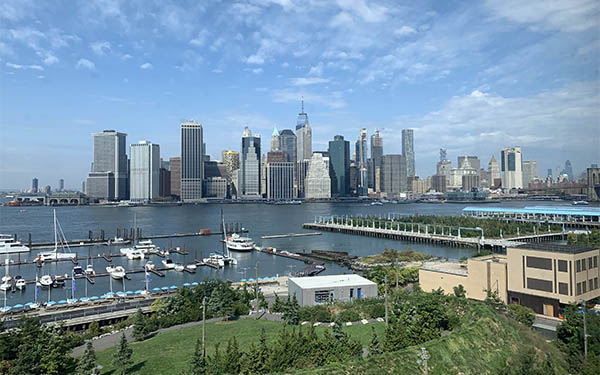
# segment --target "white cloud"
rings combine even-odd
[[[43,61],[45,65],[52,65],[59,62],[59,59],[55,56],[50,54],[48,55],[47,55]]]
[[[147,62],[141,65],[140,66],[141,69],[145,70],[152,69],[153,67],[153,65],[151,63]]]
[[[208,30],[204,29],[203,30],[199,32],[197,36],[193,39],[189,41],[190,44],[196,47],[201,47],[205,44],[209,34]]]
[[[37,65],[24,65],[7,62],[6,65],[7,67],[19,70],[35,70],[42,71],[45,69],[41,66]]]
[[[95,54],[101,56],[108,52],[110,52],[111,48],[111,43],[107,41],[97,41],[90,44],[90,47]]]
[[[329,79],[322,78],[316,77],[300,77],[298,78],[292,78],[291,83],[295,86],[303,86],[317,84],[325,83],[329,82]]]
[[[86,69],[91,71],[95,70],[95,66],[94,62],[84,58],[80,58],[82,59],[79,59],[76,65],[76,69]]]
[[[34,7],[33,1],[29,0],[3,0],[0,4],[0,19],[5,19],[11,21],[18,21],[32,15]]]
[[[124,60],[128,60],[132,58],[133,57],[129,54],[125,54],[121,56],[121,59]]]
[[[409,26],[404,25],[404,26],[395,30],[394,29],[394,34],[402,36],[408,36],[406,35],[416,34],[416,30],[413,28]]]
[[[309,76],[319,76],[323,74],[323,72],[324,66],[322,62],[320,62],[316,65],[311,67],[308,73]]]

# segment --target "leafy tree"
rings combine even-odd
[[[454,294],[456,297],[461,298],[465,298],[466,296],[466,291],[463,285],[461,284],[459,284],[459,285],[453,288]]]
[[[372,326],[372,336],[368,349],[368,353],[369,357],[382,353],[381,346],[374,326]]]
[[[144,338],[147,333],[147,326],[146,321],[147,321],[146,317],[141,310],[139,308],[135,315],[134,319],[135,321],[133,326],[133,330],[132,334],[135,340],[140,341]]]
[[[76,370],[76,375],[87,375],[94,374],[96,369],[96,355],[92,345],[91,341],[88,341],[86,347],[84,354],[79,358]]]
[[[203,357],[201,340],[197,338],[195,349],[189,369],[186,375],[204,375],[208,374],[208,365],[205,358]]]
[[[503,302],[498,295],[499,294],[495,291],[488,290],[486,291],[487,295],[484,301],[484,303],[498,311],[503,311],[506,309],[506,305]]]
[[[127,368],[131,365],[132,361],[131,356],[132,358],[132,350],[129,346],[126,338],[124,332],[121,337],[119,346],[117,350],[114,354],[112,363],[122,375],[125,375]]]
[[[99,325],[98,321],[92,321],[88,327],[87,334],[90,338],[99,336],[101,333],[100,325]]]
[[[578,306],[570,305],[565,308],[564,315],[565,319],[557,328],[557,337],[561,350],[567,353],[567,357],[571,368],[575,371],[579,371],[583,365],[584,342],[583,337],[583,313]],[[600,316],[596,314],[592,314],[586,309],[587,330],[588,338],[588,361],[594,356],[600,356]]]
[[[535,320],[535,312],[531,308],[517,304],[511,304],[507,307],[510,313],[514,319],[528,326],[532,326]]]

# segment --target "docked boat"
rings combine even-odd
[[[175,264],[174,269],[179,272],[183,272],[185,268],[183,264]]]
[[[107,265],[106,270],[113,279],[122,279],[125,277],[126,273],[125,269],[121,266],[111,267],[113,266],[108,266]]]
[[[162,259],[162,263],[166,268],[170,269],[174,269],[176,265],[175,264],[172,259],[168,258],[167,258],[163,260]]]
[[[24,290],[26,286],[26,281],[21,275],[17,275],[15,278],[15,287],[20,290]]]
[[[0,254],[4,254],[23,253],[31,251],[29,247],[23,245],[21,241],[16,241],[13,236],[5,234],[0,234]]]
[[[155,266],[152,261],[147,261],[145,265],[145,270],[147,271],[156,269],[155,268]]]
[[[6,291],[11,288],[12,284],[11,285],[12,278],[9,274],[9,261],[8,256],[5,261],[5,268],[6,266],[5,276],[2,277],[2,284],[0,284],[0,289],[4,291]]]
[[[44,287],[49,287],[53,284],[53,280],[51,276],[49,275],[43,275],[38,281],[39,286]]]
[[[378,201],[375,201],[371,203],[371,206],[383,206],[384,204],[382,202]]]
[[[95,275],[95,271],[92,265],[90,264],[89,263],[86,267],[85,272],[85,274],[90,275]]]
[[[238,251],[243,252],[252,251],[254,247],[254,244],[251,238],[247,237],[242,237],[235,233],[226,238],[226,245],[229,250],[234,251]]]
[[[64,287],[65,285],[65,280],[61,279],[54,278],[52,285],[53,289],[54,288]]]
[[[49,252],[42,252],[34,259],[34,263],[40,261],[45,262],[65,260],[71,260],[76,258],[76,254],[68,252],[58,252],[58,242],[60,238],[60,243],[64,251],[65,245],[67,249],[69,249],[68,244],[66,240],[60,224],[57,219],[56,214],[56,210],[54,210],[54,231],[55,243],[54,250]],[[60,237],[58,233],[58,232],[60,231]]]
[[[121,237],[114,237],[108,241],[109,245],[121,245],[129,243],[129,240],[125,239]]]
[[[573,200],[572,205],[589,205],[589,202],[581,200],[579,201],[574,201]]]
[[[138,242],[135,246],[137,249],[156,249],[157,246],[153,244],[151,240],[149,239],[145,240],[142,240]]]
[[[133,248],[120,248],[120,253],[124,255],[130,260],[140,260],[144,259],[144,253],[141,249]]]
[[[196,270],[197,268],[196,264],[192,264],[194,263],[190,264],[189,264],[185,266],[187,269],[192,270]]]
[[[224,257],[222,255],[216,254],[211,254],[208,258],[204,258],[202,262],[215,265],[219,267],[224,267],[225,265]]]

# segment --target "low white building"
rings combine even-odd
[[[378,288],[376,283],[358,275],[354,274],[336,275],[290,278],[288,281],[288,292],[291,297],[295,294],[300,306],[309,306],[336,301],[341,301],[348,302],[356,299],[367,298],[376,298],[378,295]]]

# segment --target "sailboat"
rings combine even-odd
[[[4,277],[2,277],[2,284],[0,284],[0,290],[7,292],[11,287],[11,283],[9,282],[13,279],[9,276],[9,260],[7,257],[5,262],[6,266],[6,273]]]
[[[227,240],[227,235],[226,228],[224,220],[223,210],[221,208],[221,217],[222,221],[224,246],[223,247],[223,260],[225,264],[232,265],[237,265],[237,259],[231,256]]]
[[[58,252],[58,240],[59,242],[58,230],[60,230],[61,237],[60,238],[60,243],[64,250],[65,245],[70,252],[70,250],[63,231],[61,226],[57,219],[56,214],[56,210],[53,210],[54,220],[54,230],[55,244],[54,251],[40,253],[36,258],[35,261],[40,261],[44,262],[64,260],[70,260],[75,258],[77,254],[73,253]]]
[[[116,279],[122,279],[125,277],[126,273],[125,269],[121,266],[111,267],[113,266],[106,266],[106,271],[110,274],[111,278]]]

